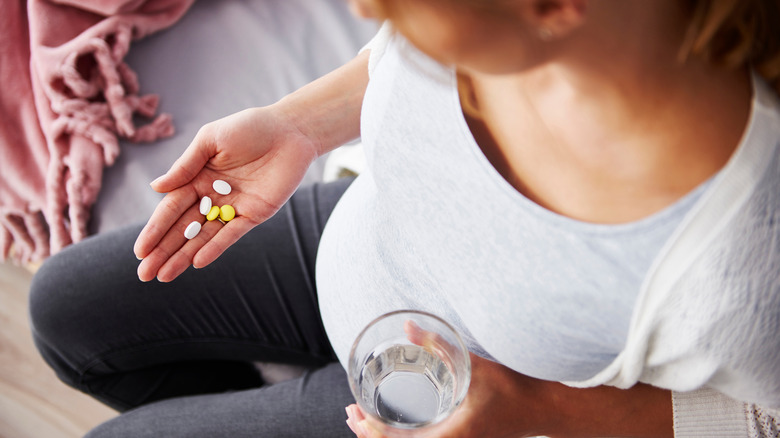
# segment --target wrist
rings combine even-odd
[[[312,122],[314,115],[306,113],[296,100],[290,96],[288,96],[268,107],[275,114],[277,126],[283,127],[280,131],[284,137],[281,141],[289,141],[295,138],[295,143],[304,145],[312,151],[313,159],[315,159],[328,151],[328,147],[323,143],[326,141],[321,134],[316,124]]]
[[[368,52],[364,51],[349,63],[292,93],[273,105],[291,126],[314,145],[315,145],[318,157],[360,136],[360,116],[363,99],[368,82]]]

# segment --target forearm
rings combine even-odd
[[[496,437],[533,436],[566,437],[673,437],[673,413],[671,392],[643,384],[625,390],[604,386],[589,388],[575,388],[556,382],[537,379],[516,372],[503,365],[471,354],[472,362],[472,378],[468,394],[460,410],[449,423],[444,426],[445,432],[440,436],[477,437],[487,436]]]
[[[670,391],[643,384],[638,384],[628,389],[621,389],[605,386],[581,389],[568,387],[562,384],[550,383],[549,400],[561,415],[560,429],[549,435],[573,437],[577,436],[600,437],[618,436],[623,437],[670,437],[674,436],[673,429],[672,397]]]
[[[298,130],[317,145],[318,154],[322,155],[360,136],[360,115],[363,99],[368,82],[368,51],[364,51],[345,65],[297,90],[274,105],[285,114]]]

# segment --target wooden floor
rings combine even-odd
[[[114,411],[61,383],[39,356],[32,342],[29,328],[27,306],[27,295],[32,275],[28,270],[8,264],[0,264],[0,438],[69,438],[80,437],[97,424],[116,415]]]

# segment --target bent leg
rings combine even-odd
[[[307,437],[330,438],[354,436],[346,425],[345,407],[354,402],[349,389],[346,374],[340,364],[333,363],[322,368],[306,372],[302,377],[256,389],[229,393],[175,398],[140,407],[108,421],[91,431],[85,438],[132,438],[157,437],[180,438],[251,437],[294,438]]]
[[[141,226],[96,236],[66,249],[48,260],[34,277],[31,288],[30,307],[34,339],[44,358],[65,382],[120,410],[171,397],[251,388],[263,384],[252,361],[284,362],[318,367],[335,359],[321,322],[314,283],[314,266],[317,244],[327,218],[349,182],[339,182],[303,188],[272,218],[252,230],[211,265],[201,270],[190,268],[172,283],[140,282],[135,271],[138,263],[131,250]]]

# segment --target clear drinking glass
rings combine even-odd
[[[414,431],[440,422],[454,411],[464,399],[470,382],[471,366],[468,351],[460,336],[452,326],[435,315],[418,311],[403,310],[386,314],[372,321],[359,335],[353,345],[350,355],[348,369],[351,390],[358,404],[365,413],[388,426],[389,434],[395,436],[408,436]]]

